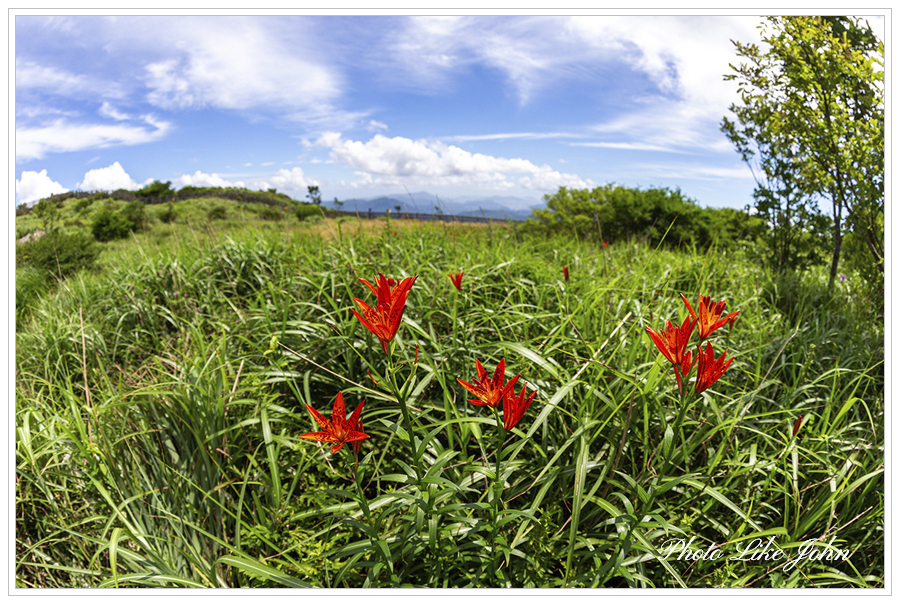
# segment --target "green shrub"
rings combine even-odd
[[[227,211],[226,207],[220,205],[216,205],[209,209],[207,213],[207,218],[210,220],[224,220],[227,216]]]
[[[121,213],[130,224],[130,229],[134,231],[143,231],[146,227],[146,212],[144,203],[140,201],[133,201],[128,204],[122,209]]]
[[[100,250],[90,236],[83,231],[65,232],[56,231],[49,233],[34,241],[23,244],[17,245],[17,265],[28,265],[45,270],[62,278],[74,273],[79,270],[92,268]]]
[[[157,216],[160,221],[166,224],[169,224],[174,222],[177,216],[174,206],[170,203],[167,203],[158,211]]]
[[[86,198],[77,201],[74,207],[76,212],[83,212],[95,202],[94,196],[90,197]]]
[[[169,196],[174,194],[174,191],[171,187],[171,180],[164,183],[159,181],[153,181],[152,183],[134,192],[136,196],[147,197]]]
[[[315,205],[307,203],[302,203],[297,208],[295,213],[299,221],[303,221],[313,217],[321,217],[321,210]]]
[[[259,211],[259,217],[265,220],[280,221],[283,219],[283,212],[276,207],[270,206],[263,206]]]
[[[107,206],[101,209],[94,217],[91,228],[91,232],[97,241],[110,241],[127,237],[131,230],[131,223],[122,213],[118,212]]]

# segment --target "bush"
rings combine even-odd
[[[303,221],[315,216],[321,217],[321,210],[315,205],[307,203],[302,203],[297,208],[295,213],[299,221]]]
[[[49,233],[34,241],[23,244],[17,245],[17,265],[22,264],[45,270],[61,278],[68,276],[79,270],[92,268],[100,250],[89,234],[79,231],[65,233],[58,231]]]
[[[207,213],[207,218],[210,220],[224,220],[227,216],[227,210],[225,206],[218,205],[209,209]]]
[[[171,180],[164,183],[158,181],[153,181],[152,183],[134,192],[135,195],[143,197],[149,197],[170,196],[174,194],[174,191],[171,187]]]
[[[82,212],[92,205],[95,200],[92,195],[92,197],[85,198],[77,201],[74,207],[76,212]]]
[[[159,211],[157,215],[160,221],[164,223],[169,224],[175,221],[177,214],[172,203],[166,203]]]
[[[122,213],[116,212],[107,206],[100,210],[95,216],[92,224],[91,231],[94,237],[98,241],[109,241],[124,238],[128,236],[131,230],[131,224]]]
[[[263,206],[259,211],[259,217],[265,220],[280,221],[283,219],[283,212],[279,209],[275,207],[269,206]]]
[[[130,225],[130,229],[134,231],[143,231],[146,226],[146,217],[145,204],[140,201],[133,201],[126,205],[121,212],[125,219]]]

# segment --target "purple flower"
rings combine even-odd
[[[839,277],[842,283],[846,281],[846,278],[844,274],[840,274]]]

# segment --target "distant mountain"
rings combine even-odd
[[[508,196],[492,196],[488,197],[468,196],[453,198],[445,198],[426,192],[414,192],[409,194],[405,192],[390,195],[367,198],[355,198],[343,200],[342,210],[347,211],[356,211],[361,213],[374,212],[397,211],[397,206],[401,206],[399,212],[419,213],[426,214],[438,213],[437,207],[444,214],[467,216],[483,216],[496,219],[524,220],[530,216],[532,209],[545,206],[542,200]],[[327,202],[328,207],[334,207],[333,202]]]

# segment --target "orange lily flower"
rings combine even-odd
[[[510,431],[516,426],[529,407],[537,392],[533,391],[530,395],[526,396],[526,386],[523,387],[520,393],[516,395],[514,389],[510,390],[503,403],[503,420],[505,430]]]
[[[354,297],[354,301],[362,314],[354,309],[350,309],[368,330],[378,337],[386,354],[388,354],[388,343],[393,339],[400,325],[405,307],[408,293],[418,276],[409,277],[400,281],[393,279],[386,278],[382,273],[376,279],[377,287],[364,279],[359,279],[377,296],[377,304],[375,308],[369,306],[364,302]]]
[[[686,351],[683,356],[680,364],[674,366],[676,379],[678,387],[679,393],[682,393],[682,379],[687,377],[693,365],[693,356],[691,351]]]
[[[449,274],[450,278],[457,290],[461,291],[461,281],[464,273],[462,271],[455,274],[451,273]]]
[[[724,360],[727,353],[727,348],[717,360],[711,345],[708,341],[707,346],[705,350],[698,346],[697,371],[697,376],[695,384],[695,392],[699,394],[708,388],[722,376],[734,359],[734,357],[726,361]]]
[[[685,351],[696,321],[687,316],[680,327],[674,327],[670,321],[667,321],[667,328],[663,334],[649,327],[646,328],[647,331],[654,343],[660,351],[671,363],[677,367],[681,365],[685,355]]]
[[[700,339],[701,341],[705,339],[717,329],[727,324],[733,324],[737,317],[739,311],[731,313],[723,318],[720,317],[725,312],[726,301],[714,301],[708,296],[698,295],[699,299],[697,313],[683,294],[681,296],[684,303],[687,307],[692,317],[698,322]]]
[[[334,402],[331,420],[327,419],[308,404],[306,406],[318,424],[324,430],[320,432],[313,432],[300,435],[299,438],[314,441],[332,443],[332,453],[337,453],[348,441],[352,446],[356,442],[370,437],[361,431],[362,427],[359,419],[365,400],[359,405],[347,419],[342,392],[338,392]]]
[[[472,403],[481,406],[497,407],[514,387],[519,375],[515,376],[510,382],[504,385],[505,373],[505,359],[501,359],[496,368],[492,378],[477,359],[476,366],[478,375],[474,385],[466,382],[459,378],[457,380],[467,391],[478,398],[468,400]]]
[[[362,420],[360,418],[350,425],[350,430],[354,432],[364,433],[364,429]],[[362,446],[362,441],[365,439],[360,439],[358,440],[350,441],[350,444],[355,455],[358,456]],[[353,416],[351,416],[351,420],[348,420],[349,423],[352,420]]]

